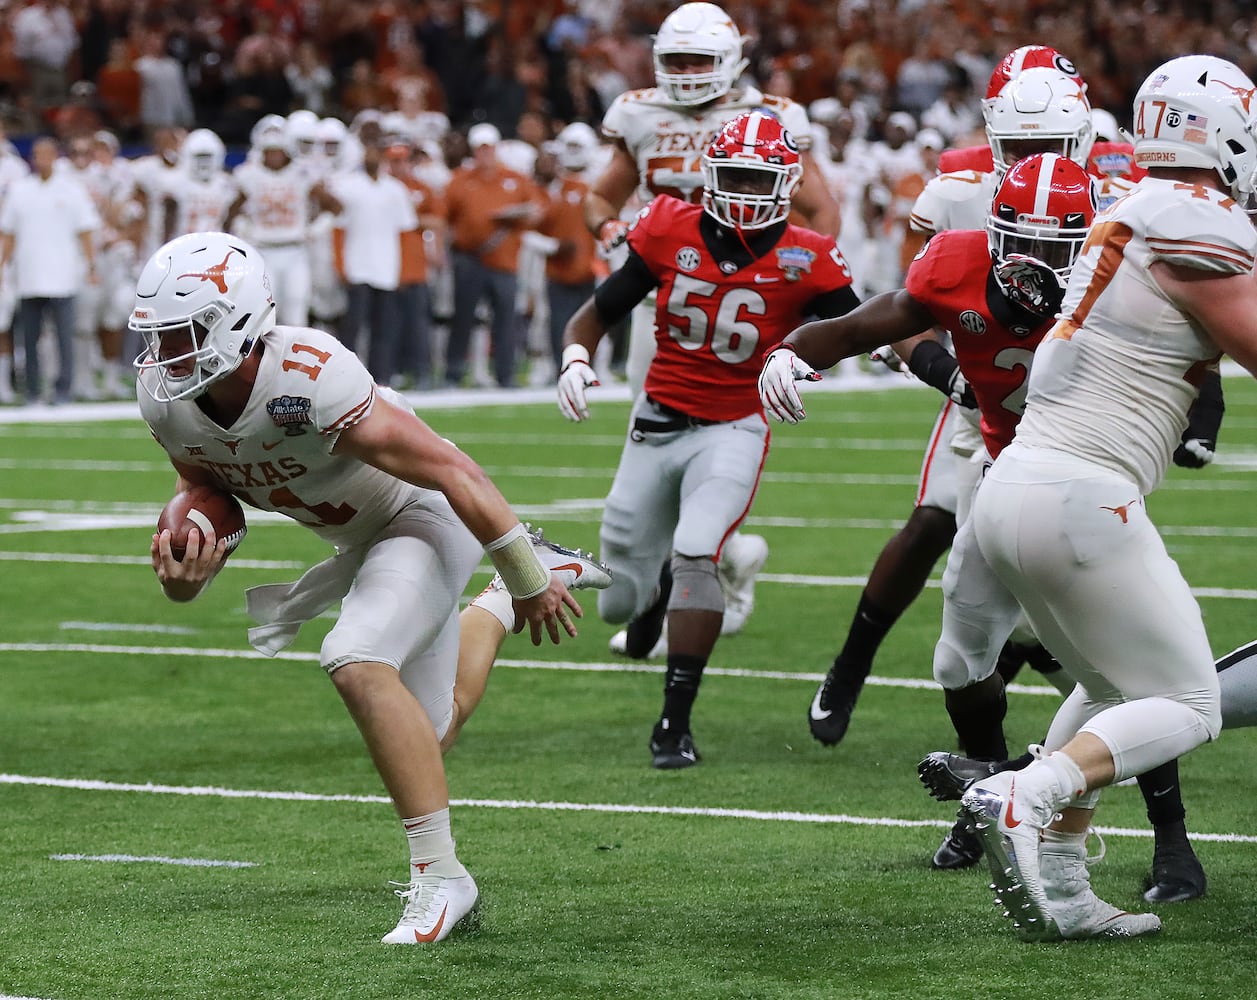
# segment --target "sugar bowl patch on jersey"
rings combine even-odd
[[[270,399],[266,404],[266,411],[277,427],[284,430],[287,436],[298,436],[304,434],[313,424],[311,413],[313,401],[308,397],[284,395]]]
[[[812,263],[816,257],[816,252],[796,245],[776,249],[777,266],[783,273],[787,281],[798,281],[805,274],[811,274]]]

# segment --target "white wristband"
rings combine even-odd
[[[561,358],[561,370],[563,370],[573,363],[578,361],[586,364],[590,364],[590,355],[588,349],[582,345],[578,344],[569,344],[564,348]]]
[[[522,524],[517,524],[512,529],[497,539],[485,545],[485,550],[512,597],[521,600],[537,596],[549,587],[551,579],[550,572],[541,561],[533,548],[531,540]]]

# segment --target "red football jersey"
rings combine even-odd
[[[757,384],[765,356],[807,317],[807,305],[823,294],[851,285],[850,271],[833,238],[789,224],[778,241],[761,256],[742,266],[713,254],[699,229],[703,208],[662,194],[636,217],[627,240],[659,282],[656,317],[656,354],[646,376],[644,390],[657,401],[693,417],[716,421],[732,421],[762,411]],[[731,242],[731,249],[746,250]]]
[[[1146,175],[1146,170],[1134,163],[1133,148],[1130,143],[1094,142],[1087,163],[1088,172],[1101,180],[1114,175],[1136,182]],[[945,151],[939,156],[938,173],[947,173],[965,170],[974,170],[985,173],[993,171],[993,159],[989,144]]]
[[[1027,383],[1035,349],[1052,326],[1050,318],[1034,326],[1007,326],[1015,314],[1011,305],[1002,319],[994,316],[987,296],[991,270],[986,232],[970,230],[951,230],[935,234],[912,263],[904,285],[909,294],[933,315],[938,325],[951,332],[956,358],[979,403],[983,439],[992,459],[1011,441],[1025,406]]]

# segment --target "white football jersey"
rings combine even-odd
[[[1220,359],[1220,349],[1166,296],[1147,269],[1157,259],[1223,274],[1251,273],[1257,251],[1257,233],[1247,217],[1225,193],[1199,185],[1182,185],[1166,179],[1146,178],[1094,222],[1083,251],[1074,266],[1057,325],[1038,348],[1028,384],[1027,406],[1017,432],[1017,442],[1071,453],[1131,478],[1145,495],[1159,484],[1186,424],[1200,375]]]
[[[931,234],[953,229],[985,229],[992,200],[998,188],[998,179],[995,173],[970,170],[963,170],[940,174],[930,179],[913,204],[908,225],[913,231]]]
[[[702,188],[701,157],[722,125],[743,112],[759,110],[777,117],[793,135],[801,150],[809,150],[811,143],[810,123],[803,107],[788,99],[764,94],[752,87],[731,92],[713,104],[695,108],[679,107],[669,102],[664,93],[657,88],[630,91],[618,96],[606,112],[602,124],[602,133],[611,140],[622,140],[636,163],[641,181],[638,194],[644,204],[657,195],[666,193],[690,202],[698,202]]]
[[[182,173],[177,166],[170,164],[158,155],[147,155],[132,162],[131,175],[137,190],[143,195],[146,206],[145,245],[141,251],[141,256],[146,258],[164,243],[165,199],[170,193],[171,185]]]
[[[159,404],[142,385],[136,387],[142,415],[162,447],[178,464],[203,467],[221,487],[251,506],[288,515],[342,550],[367,543],[409,502],[434,498],[434,491],[422,489],[350,457],[331,454],[341,432],[366,418],[381,396],[409,408],[399,396],[376,384],[360,359],[335,338],[315,329],[278,326],[262,337],[263,356],[249,403],[234,425],[224,429],[206,416],[193,398]],[[140,373],[140,380],[155,384],[155,370]]]
[[[225,172],[217,172],[207,181],[201,181],[186,173],[172,183],[168,196],[175,202],[176,212],[174,227],[174,236],[196,232],[221,231],[229,209],[240,193],[231,175]]]
[[[234,173],[235,181],[247,198],[241,212],[250,224],[250,239],[261,248],[282,244],[301,243],[305,241],[310,217],[310,192],[317,181],[311,171],[297,161],[292,161],[279,170],[271,170],[258,163],[244,163]]]

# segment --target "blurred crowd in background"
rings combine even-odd
[[[19,363],[29,342],[50,353],[43,375],[60,369],[56,383],[30,380],[31,363],[14,365],[10,334],[0,334],[0,402],[54,402],[126,394],[131,345],[123,344],[125,289],[135,268],[165,237],[220,225],[282,253],[301,242],[311,271],[280,299],[280,322],[304,320],[347,337],[374,336],[376,377],[403,387],[550,381],[563,314],[607,270],[580,222],[579,201],[606,158],[594,131],[617,94],[653,84],[651,36],[676,3],[660,0],[10,0],[0,4],[0,119],[9,137],[0,160],[0,195],[29,172],[32,138],[50,136],[55,170],[74,169],[95,207],[71,225],[91,225],[94,250],[85,246],[75,298],[115,300],[78,305],[72,332],[41,338],[42,323],[60,330],[57,310],[23,310],[27,300],[64,298],[64,288],[0,288],[0,330],[16,332]],[[1090,102],[1127,126],[1133,92],[1151,69],[1176,53],[1209,52],[1257,70],[1257,14],[1249,2],[1116,0],[1097,6],[1046,0],[735,0],[723,5],[747,39],[747,82],[802,103],[812,120],[816,156],[844,212],[840,243],[864,295],[896,286],[916,247],[906,230],[907,212],[945,147],[984,142],[979,101],[995,62],[1020,44],[1049,44],[1072,58],[1087,83]],[[407,189],[417,224],[395,260],[360,260],[360,234],[382,208],[380,171]],[[299,163],[302,224],[276,238],[260,215],[265,199],[249,173],[269,148],[279,168]],[[195,199],[216,188],[213,205],[192,210],[194,195],[166,182],[194,171],[183,143],[190,132],[205,163],[194,179]],[[516,213],[519,223],[497,238],[486,221],[484,191],[505,191],[490,207]],[[43,342],[55,339],[81,362],[72,373]],[[395,344],[380,329],[404,326]],[[23,249],[18,237],[11,258],[20,269]]]

